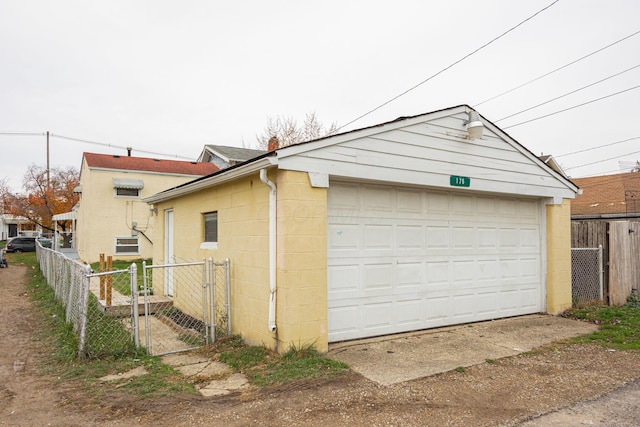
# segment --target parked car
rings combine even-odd
[[[35,251],[36,239],[35,237],[13,237],[7,244],[5,248],[7,252],[31,252]]]
[[[48,248],[52,248],[53,240],[48,238],[38,238],[38,240],[43,247]]]

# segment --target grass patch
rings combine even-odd
[[[209,357],[216,358],[225,363],[236,372],[245,373],[251,383],[261,388],[273,385],[289,383],[297,380],[316,379],[329,379],[349,372],[349,367],[345,363],[333,360],[320,353],[311,346],[299,347],[292,346],[285,354],[278,354],[263,347],[245,345],[239,336],[231,336],[219,340],[216,344],[206,347],[202,350]]]
[[[129,261],[115,260],[112,263],[112,271],[123,270],[128,270],[134,262],[137,267],[137,283],[140,290],[144,288],[144,281],[142,263],[144,260],[147,265],[152,265],[152,259],[138,259]],[[123,295],[131,295],[130,284],[128,278],[126,281],[120,280],[113,280],[112,284],[113,288]],[[100,272],[99,265],[99,261],[90,265],[92,270],[95,272]],[[106,261],[105,263],[105,270],[106,268]]]
[[[632,302],[622,307],[613,307],[597,305],[574,309],[564,313],[564,316],[577,319],[591,322],[599,325],[599,330],[593,333],[574,338],[575,341],[599,344],[611,348],[622,350],[640,350],[640,309]]]
[[[12,264],[22,263],[31,269],[28,275],[28,292],[37,309],[35,313],[39,324],[37,340],[42,343],[42,349],[45,353],[39,362],[42,372],[59,378],[61,382],[71,381],[76,382],[90,395],[97,399],[105,396],[116,388],[136,396],[157,397],[187,393],[196,394],[194,386],[185,380],[183,376],[172,368],[161,363],[159,358],[150,356],[135,350],[129,332],[124,329],[121,322],[115,318],[106,315],[96,319],[91,319],[97,312],[89,311],[90,319],[87,330],[87,358],[79,360],[77,356],[78,348],[77,334],[71,325],[65,322],[65,310],[55,299],[54,292],[47,284],[39,269],[34,252],[33,253],[9,254]],[[148,374],[120,381],[106,382],[99,381],[99,377],[126,372],[140,366],[144,366]],[[101,347],[91,342],[106,331],[122,333],[122,340],[108,341]]]
[[[463,373],[466,371],[465,367],[459,366],[454,369],[456,372]]]

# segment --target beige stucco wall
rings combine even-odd
[[[572,307],[571,275],[571,234],[570,211],[570,200],[564,200],[561,205],[550,205],[546,206],[547,266],[547,313],[556,314]]]
[[[89,169],[85,161],[83,160],[80,183],[82,190],[80,202],[77,212],[76,235],[76,247],[81,260],[89,263],[98,262],[100,252],[115,259],[128,260],[152,257],[152,244],[139,233],[140,253],[133,255],[115,255],[115,237],[131,236],[131,227],[133,222],[137,223],[137,229],[142,231],[154,244],[154,216],[150,215],[149,206],[141,199],[197,178],[196,176],[174,175],[128,171]],[[140,197],[116,197],[112,181],[114,177],[120,178],[143,179],[144,187],[140,192]]]
[[[287,171],[279,171],[278,176],[278,259],[278,310],[277,314],[279,350],[285,351],[293,345],[299,347],[312,344],[320,351],[328,351],[327,258],[327,188],[312,188],[307,173]]]
[[[230,259],[232,323],[233,333],[240,333],[246,341],[252,344],[275,348],[275,336],[269,332],[267,327],[269,292],[268,252],[269,248],[268,232],[269,204],[269,192],[257,173],[248,177],[157,204],[158,212],[156,219],[156,238],[157,242],[154,246],[153,256],[155,264],[165,262],[165,212],[171,209],[174,213],[174,255],[181,261],[196,261],[211,257],[216,261]],[[204,227],[203,214],[218,211],[218,249],[200,249],[204,239]],[[179,305],[179,308],[189,313],[192,308]],[[162,289],[154,288],[154,292],[162,292]],[[271,179],[275,179],[275,173],[270,173]],[[182,290],[173,288],[179,295]],[[176,298],[176,306],[181,302]]]
[[[164,259],[165,210],[172,209],[174,213],[174,255],[181,260],[198,260],[211,257],[217,261],[230,258],[232,333],[240,333],[246,342],[285,352],[293,345],[297,346],[311,344],[322,351],[327,350],[326,233],[326,189],[311,188],[307,173],[274,170],[269,171],[268,176],[277,186],[277,276],[276,334],[268,330],[269,296],[269,188],[260,181],[258,173],[241,179],[158,204],[157,233],[158,244],[154,245],[154,260]],[[218,211],[218,249],[201,249],[204,234],[203,213]],[[190,307],[179,307],[189,313]],[[174,303],[181,304],[177,296]]]

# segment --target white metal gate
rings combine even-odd
[[[210,258],[205,261],[147,265],[143,263],[143,286],[139,293],[142,298],[142,304],[134,304],[132,309],[140,311],[139,315],[134,313],[134,319],[143,319],[139,327],[139,341],[151,356],[187,351],[214,342],[217,334],[229,335],[230,331],[229,312],[229,260],[215,262]],[[164,295],[167,286],[166,279],[171,280],[172,295]]]

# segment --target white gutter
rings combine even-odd
[[[277,163],[277,157],[270,156],[230,170],[224,170],[217,174],[207,178],[201,179],[197,178],[192,182],[164,191],[143,199],[143,202],[150,204],[157,203],[172,199],[176,197],[188,194],[226,182],[234,180],[252,174],[265,167],[272,166]]]
[[[276,243],[276,189],[276,185],[267,178],[267,169],[265,168],[260,169],[260,178],[263,183],[268,186],[270,190],[269,199],[269,272],[270,292],[268,325],[270,332],[275,332],[277,328],[276,325]]]

